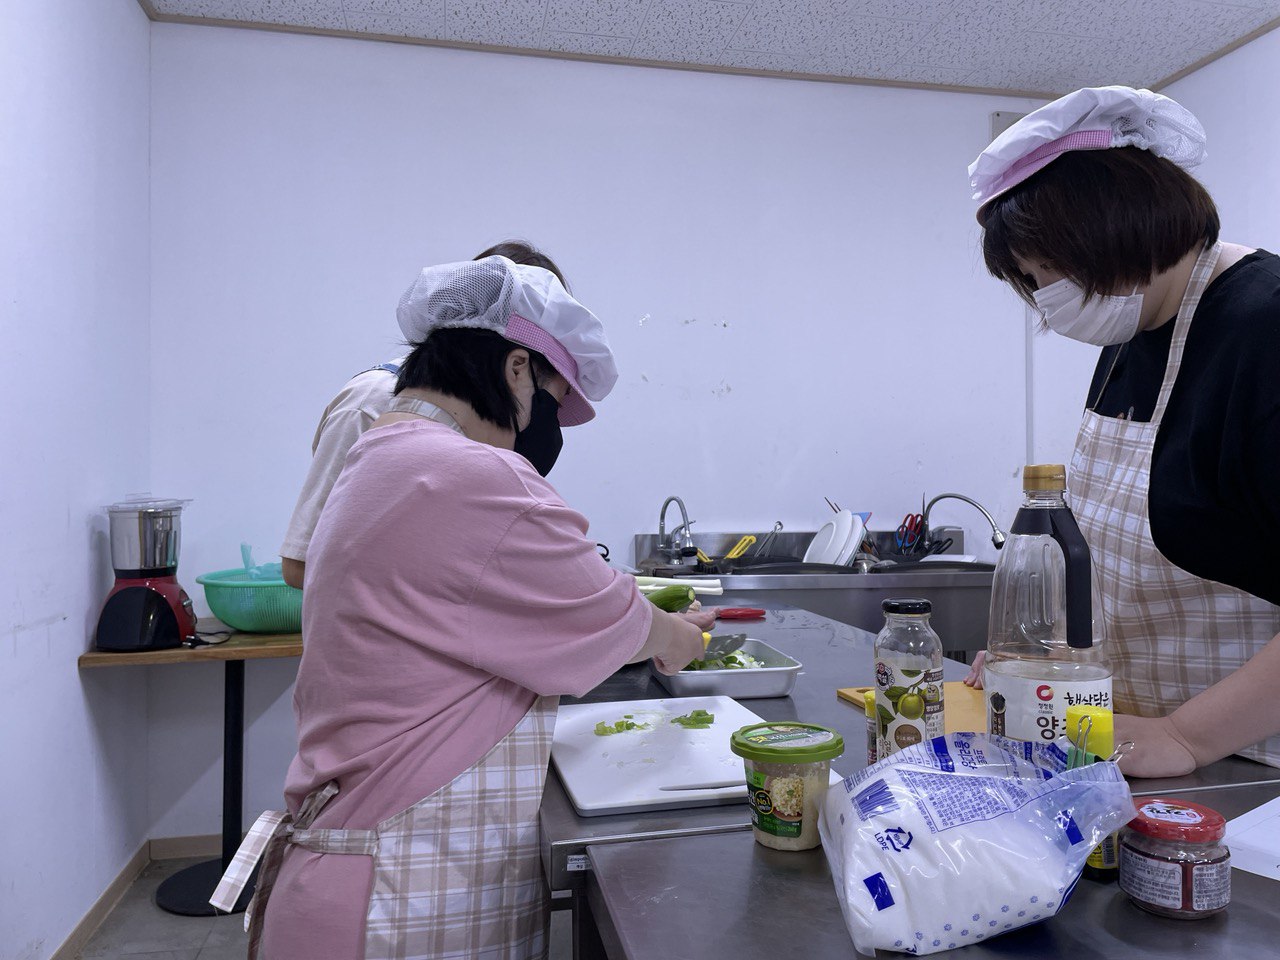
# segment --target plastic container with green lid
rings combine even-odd
[[[840,734],[828,727],[800,722],[763,722],[742,727],[731,735],[731,751],[744,759],[755,840],[765,846],[782,850],[804,850],[819,846],[817,819],[829,781],[831,761],[844,753],[844,741]]]

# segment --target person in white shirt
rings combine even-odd
[[[321,512],[333,486],[344,466],[351,446],[390,405],[404,357],[372,367],[351,378],[325,408],[312,441],[313,458],[295,507],[280,551],[285,581],[296,588],[303,587],[307,550]],[[553,261],[526,240],[506,240],[476,254],[475,260],[496,255],[505,257],[515,263],[549,270],[568,290],[568,284]]]

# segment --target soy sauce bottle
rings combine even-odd
[[[1028,465],[1023,470],[1024,502],[1016,517],[994,572],[984,684],[989,733],[1026,741],[1049,743],[1065,734],[1066,709],[1072,704],[1112,708],[1112,668],[1106,654],[1097,583],[1089,548],[1066,502],[1066,470],[1062,464]]]

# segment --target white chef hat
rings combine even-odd
[[[613,388],[618,376],[612,352],[599,319],[571,296],[553,273],[541,267],[517,264],[497,254],[480,260],[425,267],[400,299],[396,317],[406,340],[415,345],[424,341],[433,330],[447,328],[490,329],[543,355],[568,382],[571,389],[560,406],[559,419],[562,426],[574,426],[591,420],[596,414],[587,399],[601,401]]]
[[[1065,152],[1131,146],[1145,149],[1190,171],[1205,158],[1205,133],[1199,121],[1176,101],[1148,90],[1119,86],[1083,88],[1066,95],[1028,114],[999,135],[968,168],[974,199],[979,202],[978,220],[989,202],[1024,181]]]

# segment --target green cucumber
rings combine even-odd
[[[668,586],[647,594],[648,599],[660,609],[668,612],[677,613],[686,609],[696,600],[696,593],[692,587],[684,586]]]

